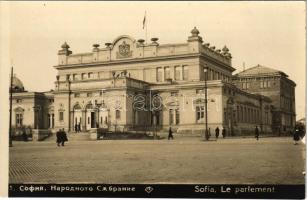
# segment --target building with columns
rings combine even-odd
[[[154,38],[148,43],[141,39],[137,40],[130,36],[124,35],[117,37],[113,42],[105,43],[105,48],[95,43],[91,52],[78,54],[74,54],[66,41],[58,52],[58,64],[53,67],[58,71],[53,91],[42,93],[31,93],[24,91],[14,92],[14,110],[21,110],[23,120],[21,125],[30,125],[36,128],[54,131],[61,128],[72,132],[79,123],[82,131],[87,132],[102,127],[114,131],[132,131],[136,130],[145,131],[164,131],[171,127],[179,133],[203,133],[205,129],[206,106],[207,102],[207,123],[212,135],[216,127],[227,129],[227,135],[245,135],[254,133],[255,126],[259,127],[263,133],[272,133],[272,115],[276,109],[270,96],[241,88],[232,74],[235,70],[231,64],[232,55],[226,46],[219,48],[204,42],[195,26],[185,43],[171,44],[159,44],[158,38]],[[18,120],[12,122],[17,126]],[[207,101],[205,97],[205,91],[207,91]],[[28,100],[31,104],[27,104]]]

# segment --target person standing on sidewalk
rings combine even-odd
[[[60,146],[61,140],[62,142],[61,137],[61,129],[59,129],[56,133],[56,140],[57,146]]]
[[[169,129],[168,140],[173,139],[171,140],[175,139],[173,137],[173,132],[170,126]]]
[[[218,139],[219,135],[219,129],[218,126],[215,130],[216,141]]]
[[[259,130],[257,126],[255,128],[255,137],[258,141],[259,139]]]

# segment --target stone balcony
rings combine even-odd
[[[142,81],[127,77],[118,77],[120,78],[104,79],[92,79],[73,81],[58,81],[54,84],[56,84],[56,90],[54,91],[66,91],[70,89],[71,91],[88,90],[112,89],[117,88],[131,88],[140,89],[144,90],[148,85],[148,83]]]

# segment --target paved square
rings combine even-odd
[[[69,141],[65,147],[57,147],[55,142],[14,142],[14,147],[10,148],[10,183],[179,183],[256,184],[303,184],[305,181],[302,173],[305,169],[305,144],[293,145],[292,138],[261,138],[258,142],[254,138],[226,139],[206,142],[197,137],[177,137],[174,141],[160,140],[132,140],[92,141]]]

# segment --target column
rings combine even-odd
[[[52,128],[54,128],[54,112],[52,115]]]
[[[181,69],[180,72],[181,70],[180,75],[180,80],[183,80],[184,66],[182,64],[180,68]]]
[[[174,66],[170,66],[169,68],[170,72],[170,78],[173,80],[175,80],[175,75],[176,71],[174,70],[176,70]]]
[[[173,120],[173,124],[176,125],[176,109],[174,109],[172,110]]]
[[[75,127],[74,129],[74,111],[70,111],[70,116],[69,114],[70,120],[69,124],[70,123],[69,127],[70,127],[69,131],[74,131]]]
[[[81,131],[85,131],[86,129],[86,119],[87,121],[86,114],[86,110],[82,110],[81,113],[82,111],[82,117],[81,121],[82,119],[81,124]]]

